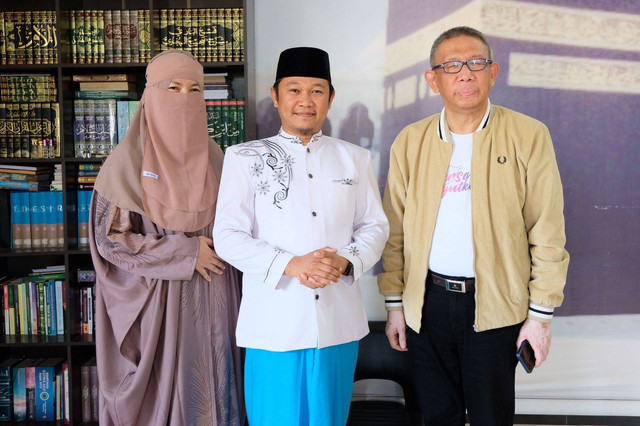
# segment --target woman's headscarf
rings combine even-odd
[[[159,226],[174,231],[192,232],[203,228],[213,222],[223,155],[221,150],[208,135],[205,104],[202,92],[185,94],[167,91],[166,82],[176,78],[195,80],[203,87],[203,68],[190,53],[178,50],[170,50],[155,56],[147,66],[145,91],[124,138],[108,157],[97,178],[95,188],[101,195],[117,206],[146,216]]]

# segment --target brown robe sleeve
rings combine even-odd
[[[199,246],[198,237],[188,237],[183,233],[170,234],[154,233],[142,234],[139,230],[142,219],[137,213],[133,213],[111,204],[96,192],[94,219],[95,240],[98,252],[107,261],[135,275],[143,276],[147,279],[168,280],[190,280],[194,272],[198,254]]]

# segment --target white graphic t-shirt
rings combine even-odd
[[[460,135],[452,133],[453,141],[453,150],[448,171],[442,191],[440,205],[436,223],[429,261],[429,267],[432,271],[446,275],[460,277],[475,277],[474,266],[474,253],[472,235],[471,204],[471,164],[473,140],[473,134]]]

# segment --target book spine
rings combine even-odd
[[[18,103],[7,104],[7,125],[9,126],[8,141],[9,158],[19,158],[21,145],[20,142],[20,131],[20,107]]]
[[[3,324],[4,334],[6,335],[10,334],[10,313],[9,309],[8,288],[7,284],[1,286],[2,290],[3,304]]]
[[[112,11],[110,10],[105,10],[103,13],[104,38],[105,62],[108,63],[113,63],[113,34]]]
[[[77,208],[78,214],[78,247],[87,247],[89,243],[88,236],[88,229],[87,212],[88,206],[87,199],[90,195],[91,191],[82,190],[84,191],[78,191],[78,197],[77,195],[78,204]]]
[[[51,139],[53,143],[53,155],[57,158],[61,158],[61,127],[60,122],[61,118],[60,109],[60,104],[57,102],[51,102],[51,109],[52,137]]]
[[[99,63],[100,59],[100,42],[99,33],[98,14],[98,10],[90,10],[91,28],[91,63]]]
[[[41,12],[39,11],[32,11],[32,22],[33,40],[32,44],[33,48],[33,60],[34,64],[43,64],[43,48],[45,48],[46,42],[46,24],[42,24],[44,20],[46,23],[46,11]]]
[[[228,8],[224,8],[224,49],[225,55],[224,60],[229,62],[233,60],[233,16],[232,9]]]
[[[122,28],[122,14],[120,10],[112,10],[113,40],[113,59],[114,63],[123,63],[123,51]]]
[[[63,295],[62,289],[64,282],[58,279],[55,283],[55,287],[56,319],[57,320],[56,327],[58,335],[64,335],[65,330],[64,323]]]
[[[94,422],[98,422],[99,406],[99,387],[97,366],[94,361],[89,367],[90,373],[91,395],[91,420]]]
[[[74,100],[74,150],[76,158],[86,158],[85,137],[84,109],[84,100]]]
[[[36,413],[35,417],[36,421],[55,421],[55,416],[54,406],[55,404],[55,389],[54,385],[55,381],[55,368],[47,366],[48,367],[35,366],[36,382],[36,408]]]
[[[48,229],[48,248],[56,248],[58,241],[58,235],[57,212],[57,207],[56,192],[50,191],[46,193],[48,197],[47,205]]]
[[[207,62],[213,62],[218,61],[219,43],[219,33],[220,27],[218,24],[218,9],[207,9],[207,25],[209,29],[207,32],[208,35],[206,43],[207,43]]]
[[[23,248],[32,248],[31,223],[31,211],[30,194],[22,191],[19,195],[19,200],[22,216],[21,225],[22,223],[22,228]]]
[[[29,199],[31,211],[31,217],[30,215],[31,225],[31,234],[32,240],[31,244],[32,248],[42,248],[42,225],[40,208],[40,193],[36,192],[29,194]]]
[[[96,149],[96,127],[95,104],[95,100],[86,100],[85,105],[84,112],[85,132],[86,152],[89,157],[95,157],[97,152]]]
[[[70,381],[69,380],[69,370],[68,363],[64,362],[62,365],[63,377],[63,389],[64,413],[63,417],[65,424],[69,424],[70,420],[70,393],[71,391],[69,385]]]
[[[206,32],[207,25],[206,16],[206,9],[200,8],[195,12],[197,17],[197,53],[196,58],[201,62],[206,62],[206,39],[208,34]]]
[[[50,16],[48,11],[42,11],[39,16],[40,22],[39,28],[41,29],[42,38],[39,49],[40,51],[41,63],[46,64],[53,63],[52,52],[49,44],[51,40],[51,26],[49,22]]]
[[[46,335],[47,329],[46,316],[45,293],[44,282],[38,282],[38,307],[39,329],[39,335]]]
[[[52,336],[57,335],[57,323],[55,301],[55,285],[53,281],[48,281],[45,283],[46,297],[47,301],[46,304],[47,324],[48,326],[47,331],[47,335]]]
[[[167,9],[167,35],[168,33],[167,47],[168,49],[172,49],[176,48],[176,33],[177,29],[176,26],[175,13],[175,9]]]
[[[222,117],[222,105],[221,101],[212,101],[213,105],[213,110],[214,124],[213,122],[214,130],[214,135],[215,135],[214,139],[223,150],[224,148],[222,137],[223,130]]]
[[[38,302],[38,294],[37,283],[32,281],[28,283],[29,296],[29,300],[31,329],[31,335],[38,335],[39,331],[39,325],[38,310],[37,306]]]
[[[241,30],[240,19],[240,9],[236,8],[231,9],[232,15],[232,61],[240,61],[240,48],[241,38],[240,34]]]
[[[12,64],[16,64],[16,40],[14,28],[15,24],[14,18],[15,12],[7,11],[5,14],[5,40],[6,58],[6,63],[10,65]]]
[[[208,135],[217,143],[214,130],[215,128],[214,113],[213,102],[211,101],[205,101],[206,112],[207,116],[207,123]]]
[[[91,389],[90,370],[88,365],[82,365],[81,368],[81,403],[82,421],[86,423],[90,423],[92,418],[91,413]]]
[[[26,420],[26,408],[27,410],[26,401],[26,371],[23,363],[21,363],[13,369],[13,419],[16,421],[22,421]]]
[[[11,217],[10,219],[11,225],[11,243],[12,241],[11,249],[20,249],[24,248],[23,244],[22,233],[22,215],[20,207],[20,202],[19,198],[20,196],[18,192],[11,192],[10,195]]]
[[[239,27],[240,45],[240,61],[244,61],[245,59],[245,32],[244,13],[244,9],[240,8],[242,9],[239,9],[239,23],[240,29]]]
[[[71,48],[71,59],[74,64],[78,62],[77,38],[76,27],[76,11],[72,9],[69,13],[69,33]]]
[[[241,98],[238,102],[238,142],[241,143],[246,140],[245,131],[245,100]]]
[[[140,63],[139,33],[140,32],[139,15],[138,10],[129,10],[129,26],[130,42],[131,58],[131,62],[136,63]]]
[[[16,315],[15,308],[14,289],[15,285],[7,285],[8,296],[9,316],[9,334],[14,335],[16,334]]]
[[[16,54],[16,64],[25,64],[25,48],[24,39],[25,33],[24,29],[25,25],[25,11],[15,11],[14,14],[15,48]]]
[[[222,100],[221,103],[221,124],[222,130],[221,139],[222,147],[223,151],[230,146],[229,133],[229,121],[230,107],[229,100]]]
[[[48,21],[48,28],[47,32],[48,36],[48,41],[47,45],[49,52],[49,64],[53,64],[58,62],[58,42],[56,20],[56,11],[48,11],[47,14],[49,18]]]
[[[77,59],[77,63],[86,63],[86,57],[85,53],[87,37],[86,39],[86,22],[85,18],[84,11],[80,10],[75,10],[76,24],[76,37]]]
[[[0,158],[8,158],[7,132],[7,128],[6,115],[7,107],[5,103],[0,103]]]
[[[182,9],[175,9],[174,13],[175,15],[175,29],[176,27],[175,36],[175,49],[184,49],[184,36],[183,17],[183,13]]]
[[[29,103],[21,103],[20,106],[20,128],[21,126],[20,135],[21,135],[20,140],[20,158],[30,158],[31,156],[30,140],[29,123]]]
[[[31,153],[31,158],[46,158],[43,150],[42,123],[42,118],[41,103],[33,103],[29,105],[29,120],[28,118]]]
[[[35,366],[38,362],[37,360],[25,368],[25,373],[26,387],[25,391],[26,395],[26,406],[27,420],[35,420],[36,412],[36,395],[35,397],[36,389],[36,381]]]
[[[24,21],[22,42],[25,53],[25,64],[34,64],[33,38],[32,11],[25,11],[24,14],[25,23]]]
[[[12,367],[3,365],[4,366],[0,366],[0,421],[9,421],[13,419],[13,374]]]
[[[168,19],[168,9],[162,9],[159,11],[160,15],[160,51],[164,51],[169,49]]]
[[[94,100],[95,108],[95,153],[94,155],[99,157],[106,156],[107,152],[106,150],[105,137],[105,107],[106,103],[105,100]]]
[[[117,113],[117,139],[118,143],[123,139],[129,126],[129,113],[128,109],[129,101],[117,101],[117,107],[116,105]]]
[[[182,17],[183,39],[183,49],[193,54],[192,27],[192,13],[191,9],[182,9]]]
[[[239,142],[238,135],[238,104],[236,99],[230,99],[229,102],[229,120],[228,124],[229,146],[235,145]]]
[[[57,238],[56,248],[64,248],[64,229],[63,206],[63,194],[59,191],[55,191],[56,215],[56,226],[57,230],[56,234]]]
[[[6,44],[5,20],[5,12],[0,10],[0,64],[4,65],[7,63]]]
[[[105,11],[101,10],[96,11],[97,15],[96,19],[97,23],[97,32],[96,34],[97,38],[98,56],[98,63],[105,63],[105,39],[104,22],[105,24],[104,15]]]
[[[132,61],[131,38],[130,17],[130,10],[122,10],[121,15],[121,27],[123,58],[122,62],[127,63],[131,63]]]
[[[110,99],[105,101],[105,114],[106,118],[105,123],[105,133],[106,151],[106,155],[113,151],[117,143],[117,114],[116,99]]]

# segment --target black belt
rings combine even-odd
[[[456,279],[443,277],[436,274],[429,270],[428,276],[433,284],[443,287],[448,291],[452,292],[463,293],[473,293],[475,290],[475,278],[458,278]]]

